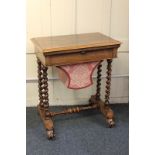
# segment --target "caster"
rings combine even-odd
[[[109,128],[111,128],[115,126],[115,121],[114,123],[113,119],[107,119],[107,122],[109,126]]]
[[[53,129],[51,130],[47,130],[47,138],[50,140],[54,138],[55,136],[54,130]]]

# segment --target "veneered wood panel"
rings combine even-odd
[[[43,65],[44,64],[48,66],[55,65],[63,65],[79,63],[90,62],[95,61],[99,61],[105,59],[112,59],[117,57],[117,48],[113,49],[108,49],[97,51],[93,51],[87,52],[83,54],[79,53],[65,54],[48,56],[47,59],[45,55],[45,57],[46,61],[43,61]]]
[[[109,59],[116,58],[117,54],[117,49],[120,45],[121,43],[120,42],[113,39],[100,33],[88,33],[86,34],[78,34],[61,36],[52,37],[54,36],[49,37],[45,37],[33,38],[32,41],[33,42],[36,49],[35,51],[37,56],[43,64],[47,66],[56,65],[62,65],[79,63],[95,61],[99,61],[105,59]]]
[[[107,47],[116,46],[120,45],[120,42],[111,38],[100,33],[87,33],[83,34],[79,34],[69,35],[57,36],[43,37],[33,38],[31,39],[34,44],[38,49],[39,51],[46,54],[47,53],[53,54],[55,53],[59,53],[62,51],[64,51],[64,53],[68,53],[68,49],[69,50],[74,50],[82,48],[100,47]],[[71,51],[73,52],[75,51]]]

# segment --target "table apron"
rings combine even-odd
[[[51,55],[44,56],[44,58],[41,58],[44,60],[44,64],[47,66],[49,66],[56,65],[54,66],[61,65],[74,64],[87,62],[98,61],[106,59],[110,59],[118,57],[117,56],[117,48],[112,48],[114,49],[105,49],[105,50],[84,52],[70,53],[63,54]]]

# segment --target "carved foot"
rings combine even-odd
[[[45,110],[41,109],[39,105],[38,106],[37,108],[41,118],[43,122],[44,126],[45,127],[48,139],[50,139],[54,138],[55,134],[54,131],[54,126],[53,122],[49,116],[49,118],[45,118]]]
[[[107,105],[105,105],[105,114],[106,120],[110,128],[114,127],[115,125],[114,118],[114,114],[111,108]]]
[[[104,105],[106,104],[102,101],[100,101],[100,109],[103,115],[104,115],[107,122],[110,128],[114,127],[115,125],[114,118],[114,114],[111,108],[107,105]]]

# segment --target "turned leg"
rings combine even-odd
[[[98,69],[97,72],[97,82],[96,95],[92,95],[90,99],[89,100],[90,105],[95,105],[100,108],[100,110],[106,119],[107,123],[108,123],[109,127],[113,127],[115,125],[114,120],[114,114],[112,110],[109,106],[108,104],[109,102],[110,91],[111,79],[111,70],[112,72],[111,66],[112,60],[110,59],[108,60],[107,61],[107,69],[106,84],[105,97],[105,101],[103,102],[100,97],[101,95],[100,96],[101,86],[101,80],[102,64],[100,63],[97,68]]]
[[[97,68],[97,81],[96,90],[96,94],[91,96],[91,98],[89,100],[90,105],[95,105],[96,103],[99,107],[98,101],[100,101],[100,95],[101,87],[101,83],[102,69],[102,61],[100,61],[100,63]]]
[[[108,61],[107,59],[107,70],[106,74],[107,72],[106,80],[106,84],[105,97],[105,103],[108,104],[109,103],[110,91],[111,82],[111,78],[112,66],[111,68],[112,64],[111,66],[112,60],[113,59],[109,59]]]
[[[42,76],[41,65],[41,61],[40,63],[39,59],[37,59],[38,67],[38,86],[39,100],[39,105],[40,109],[42,109],[43,111],[44,107],[42,100],[42,95],[41,88],[42,82],[41,84]]]
[[[109,104],[110,89],[111,83],[111,79],[112,65],[111,66],[112,62],[112,59],[108,59],[107,62],[107,70],[106,74],[107,73],[106,79],[106,83],[105,98],[105,102],[104,102],[105,104],[103,108],[101,108],[102,113],[104,114],[109,125],[109,127],[110,127],[114,126],[115,122],[114,124],[114,114],[112,110],[109,106],[108,104]]]
[[[97,80],[96,93],[96,100],[100,100],[100,95],[101,87],[101,83],[102,69],[102,61],[101,61],[97,68]]]
[[[54,129],[53,120],[52,122],[49,110],[49,106],[48,91],[48,84],[47,71],[48,67],[46,67],[43,65],[41,63],[38,58],[37,62],[38,64],[38,79],[39,95],[39,100],[38,111],[44,124],[45,128],[46,129],[48,138],[50,139],[54,137]]]

